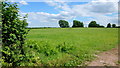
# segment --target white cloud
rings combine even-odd
[[[94,2],[96,3],[92,3],[88,4],[92,6],[88,7],[88,9],[92,12],[99,13],[102,14],[100,13],[104,14],[109,13],[113,13],[118,11],[118,3],[116,2]]]
[[[107,23],[113,23],[118,25],[118,17],[116,16],[111,16],[113,17],[109,16],[102,15],[99,15],[95,16],[95,17],[94,21],[95,19],[98,23],[106,26]]]
[[[106,16],[106,14],[118,13],[118,3],[116,2],[89,2],[89,3],[81,5],[73,5],[71,9],[67,4],[67,9],[65,4],[65,6],[62,6],[66,8],[61,8],[65,11],[68,11],[69,13],[69,15],[73,15],[81,17],[85,17],[83,18],[88,17],[94,17],[94,19],[89,19],[92,20],[96,20],[99,24],[103,24],[104,25],[108,23],[108,22],[112,23],[116,23],[117,24],[118,23],[117,20],[118,17],[116,16],[111,17],[113,16]]]
[[[73,18],[75,16],[68,16],[70,15],[66,12],[62,12],[58,14],[52,14],[44,12],[28,12],[28,20],[29,26],[39,26],[43,27],[41,26],[48,27],[58,27],[59,25],[58,26],[58,21],[62,19],[63,20],[69,20]],[[23,16],[27,13],[21,13],[22,16],[23,14]]]
[[[89,22],[93,20],[98,21],[96,22],[102,25],[105,25],[110,22],[110,23],[114,23],[118,24],[117,16],[112,16],[114,17],[110,16],[105,16],[108,14],[117,13],[118,11],[117,7],[114,7],[118,5],[116,2],[105,2],[107,3],[103,2],[93,2],[95,3],[89,2],[91,3],[80,5],[74,5],[71,10],[72,12],[73,14],[74,12],[74,16],[76,13],[76,16],[83,17],[84,19],[88,19],[85,17],[92,17],[94,18],[89,18],[89,21],[84,21],[84,24],[88,25]],[[109,5],[111,6],[108,6]]]
[[[27,21],[27,23],[33,23],[31,21]]]
[[[28,3],[27,2],[22,0],[22,1],[19,2],[19,3],[24,5],[28,5]]]
[[[89,20],[85,21],[84,22],[83,20],[84,24],[88,25],[89,22],[93,20],[97,21],[98,23],[102,25],[106,25],[108,23],[116,23],[117,25],[118,21],[117,23],[118,18],[116,14],[116,16],[106,16],[106,14],[108,14],[117,13],[118,11],[118,3],[116,2],[106,2],[107,1],[109,0],[105,0],[106,1],[104,2],[103,2],[104,0],[100,0],[96,0],[96,3],[95,1],[93,2],[89,2],[86,4],[77,5],[73,5],[71,6],[66,3],[68,2],[45,2],[51,6],[54,6],[56,10],[57,9],[61,9],[58,14],[52,14],[44,12],[28,12],[28,18],[29,16],[28,21],[32,23],[29,23],[29,26],[47,26],[58,27],[59,25],[58,26],[58,21],[62,19],[65,20],[69,20],[67,21],[72,20],[77,18],[75,17],[84,17],[82,18],[86,19],[86,17],[90,17]],[[70,25],[72,23],[71,21]],[[92,17],[94,18],[91,18]]]

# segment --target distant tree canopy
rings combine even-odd
[[[65,28],[70,27],[68,21],[64,20],[59,20],[59,25],[61,28]],[[91,21],[88,25],[88,27],[95,27],[100,28],[104,28],[105,26],[99,24],[98,25],[96,21]],[[77,20],[73,20],[73,26],[72,24],[73,29],[75,27],[84,27],[84,26],[83,22],[81,22]],[[114,24],[108,23],[107,26],[107,28],[112,28],[110,27],[115,28],[120,28],[120,26],[116,26],[116,24]]]
[[[116,24],[112,24],[112,28],[115,28],[116,26]]]
[[[99,27],[100,25],[95,22],[97,21],[91,21],[88,26],[89,27]]]
[[[107,28],[111,28],[111,24],[109,22],[107,25]]]
[[[62,29],[63,28],[69,27],[69,23],[67,21],[63,20],[59,20],[59,25]]]
[[[84,27],[84,26],[83,22],[77,21],[78,20],[73,20],[73,26],[71,27]]]
[[[102,27],[100,28],[105,27],[103,25],[99,25],[99,27]]]

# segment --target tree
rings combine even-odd
[[[109,22],[107,25],[107,28],[111,28],[111,24]]]
[[[69,23],[67,21],[63,20],[59,20],[59,25],[62,29],[63,28],[69,27]]]
[[[96,23],[96,27],[100,27],[100,25]]]
[[[116,26],[116,24],[112,24],[112,28],[115,28]]]
[[[84,27],[84,26],[83,22],[77,21],[78,20],[73,20],[73,26],[71,27]]]
[[[99,24],[96,23],[96,21],[91,21],[88,26],[89,27],[99,27]]]
[[[104,28],[104,26],[102,25],[98,26],[101,28]]]
[[[3,61],[9,64],[12,64],[12,66],[16,66],[19,64],[16,64],[20,62],[24,59],[25,55],[23,48],[23,44],[24,46],[26,36],[28,32],[28,30],[26,30],[26,26],[28,25],[26,18],[28,16],[26,16],[22,18],[19,17],[21,17],[18,12],[20,11],[18,11],[19,9],[17,3],[3,2],[2,3],[2,57],[3,55],[2,59],[5,60]]]

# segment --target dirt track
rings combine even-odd
[[[88,66],[117,66],[118,62],[117,64],[118,60],[118,48],[113,48],[113,49],[99,54],[95,56],[97,57],[97,58],[91,62],[88,63]]]

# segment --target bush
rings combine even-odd
[[[40,43],[39,45],[36,41],[30,40],[26,41],[26,43],[24,49],[26,49],[25,52],[29,47],[29,49],[32,48],[33,50],[32,49],[33,53],[35,50],[35,52],[44,54],[46,56],[55,55],[59,53],[60,52],[68,53],[74,49],[75,47],[71,45],[64,42],[64,43],[56,46],[56,47],[49,44],[49,42],[40,41]],[[28,50],[28,52],[29,52],[29,51]],[[27,52],[26,51],[26,53],[27,53]]]
[[[30,47],[25,47],[25,40],[28,33],[28,30],[26,28],[27,24],[28,26],[26,18],[28,16],[26,16],[22,18],[19,17],[21,17],[18,12],[19,12],[18,9],[20,8],[16,8],[19,6],[15,3],[6,2],[2,2],[2,51],[1,49],[2,55],[2,59],[1,59],[3,67],[4,66],[23,66],[36,65],[35,62],[36,64],[36,60],[38,60],[34,54],[37,54],[33,51],[36,51],[32,48]]]
[[[70,51],[71,51],[76,47],[74,47],[71,45],[64,42],[64,43],[57,46],[56,48],[61,52],[70,53]]]
[[[23,54],[20,54],[20,50],[18,50],[18,47],[19,43],[17,44],[15,44],[11,47],[13,48],[7,47],[9,46],[4,47],[3,46],[1,51],[5,53],[8,57],[6,57],[2,56],[3,59],[1,59],[2,63],[2,66],[14,66],[12,65],[19,66],[38,66],[39,65],[41,60],[39,56],[39,52],[38,54],[36,48],[37,47],[36,43],[31,42],[33,43],[31,44],[27,42],[26,42],[23,47],[24,52],[24,56]],[[9,60],[10,62],[9,63],[4,60],[5,59],[11,59]]]
[[[58,53],[58,50],[54,47],[51,46],[48,42],[40,41],[42,43],[39,44],[35,41],[31,40],[27,40],[29,41],[26,41],[26,48],[24,49],[27,49],[27,47],[35,49],[32,51],[36,50],[34,51],[37,51],[37,53],[42,53],[46,56],[54,55]]]
[[[51,46],[53,45],[50,45],[47,43],[45,44],[41,47],[42,53],[44,53],[46,57],[47,56],[54,55],[58,53],[58,50],[54,47]]]

